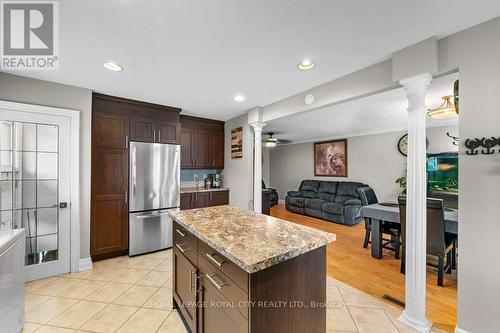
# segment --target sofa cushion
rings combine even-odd
[[[304,207],[304,204],[305,198],[299,197],[287,197],[286,200],[288,204],[298,207]]]
[[[306,191],[318,192],[320,181],[308,180],[304,180],[301,184],[300,189],[299,189],[301,192]]]
[[[320,184],[317,196],[318,199],[320,199],[333,202],[335,198],[337,190],[338,184],[338,182],[330,181],[322,181]]]
[[[301,193],[298,191],[289,191],[287,194],[288,196],[293,197],[301,197]]]
[[[304,210],[305,215],[314,217],[318,218],[322,218],[322,214],[323,214],[322,210],[318,209],[313,209],[305,207]]]
[[[301,191],[300,194],[301,197],[313,199],[316,198],[317,194],[317,192],[313,191]]]
[[[324,200],[316,199],[305,199],[304,206],[304,207],[316,210],[320,210],[322,209],[322,205],[325,201]]]
[[[362,205],[362,201],[359,199],[350,199],[346,200],[343,204],[344,205],[357,205],[361,206]]]
[[[343,213],[343,205],[339,203],[331,202],[324,202],[322,205],[322,210],[327,213],[337,215],[342,215]]]
[[[337,189],[337,195],[335,199],[335,202],[342,203],[349,199],[359,199],[359,195],[357,191],[357,189],[364,186],[364,184],[356,182],[340,182]]]

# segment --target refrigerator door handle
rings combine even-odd
[[[159,217],[169,215],[169,213],[167,212],[161,212],[163,213],[150,214],[146,214],[137,216],[134,218],[141,219],[146,219]]]

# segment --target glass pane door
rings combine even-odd
[[[58,260],[59,256],[59,190],[59,126],[36,123],[9,121],[0,121],[0,209],[1,219],[0,230],[6,230],[14,228],[26,228],[26,256],[26,266]]]

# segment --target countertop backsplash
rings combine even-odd
[[[201,169],[197,170],[181,170],[180,172],[181,188],[189,188],[196,187],[196,181],[194,180],[194,176],[197,175],[199,180],[199,186],[202,187],[204,186],[204,179],[208,177],[209,174],[221,173],[223,170],[211,169]],[[223,182],[222,178],[222,186],[224,186]]]

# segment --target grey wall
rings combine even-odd
[[[270,182],[270,149],[266,147],[262,147],[262,178],[266,185],[267,186],[269,186]]]
[[[380,201],[396,201],[400,190],[395,183],[395,179],[405,174],[406,168],[406,158],[397,151],[398,140],[406,132],[389,133],[354,137],[348,138],[348,177],[315,177],[313,165],[313,143],[294,144],[276,147],[270,150],[270,185],[277,189],[281,200],[285,198],[286,192],[297,189],[302,179],[336,180],[341,181],[349,180],[365,183],[373,187]],[[458,124],[442,127],[427,128],[427,136],[430,143],[428,151],[430,153],[457,151],[458,147],[453,145],[451,140],[446,135],[446,131],[458,136]]]
[[[225,168],[222,174],[223,186],[230,188],[230,205],[246,209],[252,209],[253,185],[253,134],[248,124],[248,116],[245,114],[225,122]],[[243,158],[235,159],[231,159],[231,130],[240,126],[243,127]]]
[[[460,122],[459,126],[461,142],[460,151],[459,239],[458,294],[458,327],[471,333],[480,332],[498,332],[500,324],[500,261],[497,257],[500,253],[500,222],[497,205],[500,201],[500,154],[472,156],[465,154],[464,142],[466,138],[500,136],[500,17],[445,38],[439,42],[439,64],[441,73],[459,67],[460,83]]]
[[[0,99],[10,101],[69,109],[80,111],[80,226],[80,258],[87,258],[90,254],[90,180],[91,146],[91,90],[65,85],[22,77],[4,73],[0,73]]]

